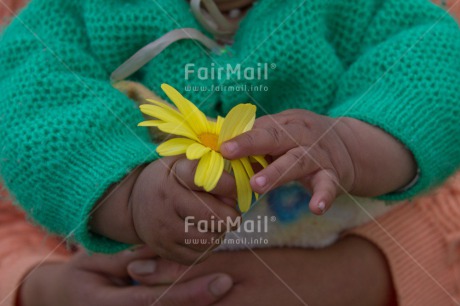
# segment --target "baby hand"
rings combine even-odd
[[[194,184],[194,178],[196,162],[183,159],[168,157],[154,162],[149,165],[141,172],[134,185],[131,197],[133,222],[135,230],[140,240],[150,246],[158,255],[181,263],[188,264],[203,260],[210,254],[210,250],[216,247],[227,230],[227,220],[234,222],[240,216],[237,211],[235,198],[236,194],[234,179],[225,172],[215,189],[209,194]]]
[[[258,193],[264,193],[288,182],[297,180],[303,183],[312,193],[309,209],[316,214],[323,214],[331,205],[336,197],[341,193],[348,192],[355,195],[371,197],[394,191],[404,186],[415,176],[416,166],[411,154],[403,145],[390,135],[378,128],[358,120],[344,117],[337,119],[319,115],[305,110],[296,109],[285,111],[275,115],[265,116],[257,119],[253,129],[223,144],[221,148],[224,157],[231,159],[252,155],[268,155],[273,161],[268,167],[255,175],[251,180],[252,189]]]

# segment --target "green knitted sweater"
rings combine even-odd
[[[389,200],[408,198],[441,182],[460,166],[460,33],[454,20],[427,0],[285,0],[259,0],[243,20],[230,51],[219,54],[210,53],[192,40],[177,41],[130,78],[159,93],[161,83],[169,83],[183,92],[187,85],[210,89],[184,93],[209,115],[224,114],[237,103],[252,102],[259,106],[258,116],[291,108],[302,108],[326,115],[354,117],[382,128],[404,143],[414,154],[421,172],[417,184],[403,193],[383,196]],[[136,166],[158,158],[146,129],[136,126],[143,119],[135,104],[111,86],[110,73],[140,48],[176,28],[191,27],[204,31],[194,18],[186,0],[35,0],[5,29],[0,42],[0,153],[1,173],[6,185],[20,204],[35,221],[51,231],[74,239],[93,251],[114,252],[126,246],[91,233],[88,226],[89,211],[111,184],[119,181]],[[185,65],[213,68],[242,63],[241,69],[266,63],[270,66],[267,80],[226,78],[201,80],[197,74],[184,75]],[[246,85],[245,91],[211,91],[212,87],[232,85]],[[259,85],[267,86],[268,91],[260,90]]]

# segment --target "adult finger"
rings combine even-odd
[[[167,286],[155,287],[136,286],[120,288],[121,287],[112,287],[110,291],[104,293],[104,297],[100,299],[108,305],[117,306],[133,305],[146,306],[154,305],[158,306],[175,305],[190,305],[205,306],[214,304],[222,298],[233,286],[233,282],[229,275],[216,273],[192,279],[188,281]]]
[[[131,263],[128,267],[128,272],[131,278],[143,285],[151,286],[155,286],[169,284],[176,282],[183,282],[194,278],[218,271],[220,270],[216,268],[216,261],[213,261],[214,257],[203,265],[186,266],[173,261],[162,258],[147,260],[138,260]],[[156,270],[152,273],[145,272],[141,269],[143,265],[154,265]],[[225,267],[221,268],[225,270]]]
[[[160,258],[157,259],[139,260],[133,261],[128,265],[127,270],[131,278],[143,285],[153,286],[156,285],[170,284],[181,278],[182,281],[190,278],[192,268],[188,266],[180,264],[176,262]],[[150,272],[143,268],[146,266],[154,267],[154,271]]]
[[[116,277],[127,277],[127,267],[130,262],[137,260],[153,258],[157,255],[147,246],[140,246],[133,249],[123,251],[113,255],[97,254],[88,254],[84,251],[80,251],[75,257],[75,259],[70,263],[81,269],[113,276]]]

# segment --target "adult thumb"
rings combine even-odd
[[[183,305],[206,306],[211,305],[217,302],[229,292],[233,285],[233,282],[229,275],[219,273],[193,278],[187,281],[167,285],[150,287],[146,286],[112,287],[109,292],[104,293],[106,300],[111,306],[138,305],[153,305],[157,306],[172,305]]]
[[[199,277],[183,282],[174,284],[166,287],[162,294],[164,297],[159,297],[157,305],[163,305],[162,300],[163,299],[165,305],[190,305],[205,306],[214,304],[226,295],[230,291],[233,286],[233,281],[230,276],[218,273],[220,274],[213,274]]]

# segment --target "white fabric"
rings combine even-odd
[[[370,221],[394,208],[398,204],[387,205],[382,201],[375,200],[367,198],[354,198],[354,200],[347,196],[342,196],[337,199],[332,207],[322,216],[317,216],[310,213],[304,214],[297,220],[291,223],[285,224],[279,221],[270,208],[265,199],[261,199],[243,218],[242,224],[248,220],[256,221],[261,220],[262,224],[262,231],[250,232],[243,231],[227,233],[223,244],[216,250],[235,250],[247,248],[286,247],[322,248],[335,242],[342,231],[355,227]],[[264,220],[268,220],[267,228],[267,232],[263,231]],[[243,242],[238,242],[234,239],[242,239]],[[274,216],[276,221],[271,221]]]

